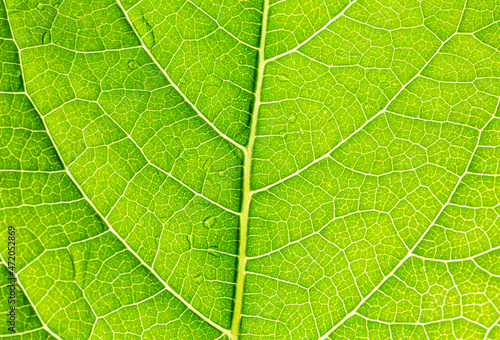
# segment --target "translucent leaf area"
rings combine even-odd
[[[0,287],[1,339],[131,340],[148,339],[184,340],[467,339],[500,339],[500,0],[0,0]],[[9,308],[8,225],[16,228],[17,333],[9,332],[5,321]]]

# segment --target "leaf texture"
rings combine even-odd
[[[212,0],[0,0],[0,250],[0,289],[8,296],[8,226],[16,226],[17,335],[2,327],[0,336],[15,339],[500,339],[500,0]],[[3,315],[9,308],[5,297],[0,303]]]

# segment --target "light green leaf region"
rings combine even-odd
[[[0,287],[1,337],[11,339],[290,339],[500,339],[500,0],[0,0]],[[17,322],[15,335],[6,328],[8,285],[7,226],[16,226]]]

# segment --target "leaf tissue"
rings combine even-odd
[[[0,337],[11,339],[128,339],[287,340],[368,339],[500,339],[500,0],[0,0],[0,311],[1,315]]]

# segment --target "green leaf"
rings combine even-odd
[[[16,290],[16,334],[2,324],[0,335],[11,339],[455,339],[500,339],[500,0],[334,0],[328,1],[280,0],[1,0],[0,5],[0,291],[0,312],[8,318],[12,261],[18,282]],[[15,227],[15,260],[9,253],[9,226]]]

